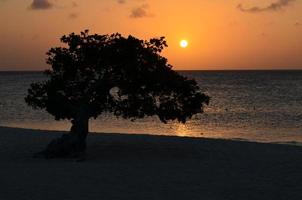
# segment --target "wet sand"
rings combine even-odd
[[[155,199],[216,200],[255,199],[276,200],[280,199],[289,200],[302,199],[302,147],[276,144],[267,144],[239,141],[210,139],[143,135],[115,134],[90,134],[88,138],[88,147],[86,160],[81,162],[71,159],[53,159],[49,160],[33,158],[33,154],[43,149],[52,139],[60,136],[63,132],[46,131],[0,127],[0,200],[47,200],[60,199],[64,200],[113,199]]]

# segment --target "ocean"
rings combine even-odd
[[[156,117],[141,119],[133,122],[126,120],[117,118],[108,113],[104,114],[95,120],[90,120],[90,132],[97,132],[168,135],[178,136],[199,137],[232,139],[254,141],[260,142],[287,143],[298,144],[302,143],[302,71],[178,71],[184,75],[196,79],[202,90],[211,97],[210,103],[205,109],[205,113],[201,114],[195,116],[185,124],[174,122],[170,122],[166,124],[161,123]],[[41,72],[0,72],[0,126],[53,130],[70,130],[70,123],[67,121],[55,121],[53,117],[44,111],[38,110],[34,110],[24,102],[30,83],[46,79]]]

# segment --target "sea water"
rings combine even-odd
[[[203,91],[211,97],[210,104],[205,107],[205,113],[196,115],[185,124],[174,122],[163,124],[155,117],[137,120],[133,122],[122,119],[118,119],[112,115],[107,113],[102,115],[95,120],[90,120],[90,132],[97,132],[123,133],[146,134],[155,134],[180,136],[237,139],[264,142],[302,143],[302,71],[180,71],[180,73],[196,80]],[[38,110],[34,110],[24,102],[24,98],[31,83],[45,80],[45,76],[40,72],[0,72],[0,126],[55,130],[69,130],[71,124],[67,121],[55,121],[53,116],[44,111]]]

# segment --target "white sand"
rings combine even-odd
[[[50,140],[61,135],[57,132],[41,131],[0,127],[0,200],[71,200],[136,199],[143,200],[154,199],[214,200],[218,199],[229,200],[241,199],[239,200],[256,199],[276,200],[280,199],[289,200],[302,199],[302,147],[279,145],[207,139],[136,135],[106,134],[91,134],[88,138],[87,160],[82,162],[69,159],[57,159],[49,160],[32,158],[33,154],[41,150],[48,144]]]

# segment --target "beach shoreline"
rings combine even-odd
[[[302,175],[301,171],[302,163],[302,147],[297,146],[217,139],[195,138],[169,136],[121,134],[89,134],[87,142],[87,159],[81,163],[71,159],[53,159],[49,160],[33,158],[33,154],[42,150],[53,139],[60,136],[63,132],[0,127],[0,199],[6,200],[15,199],[112,199],[244,199],[302,199]]]

